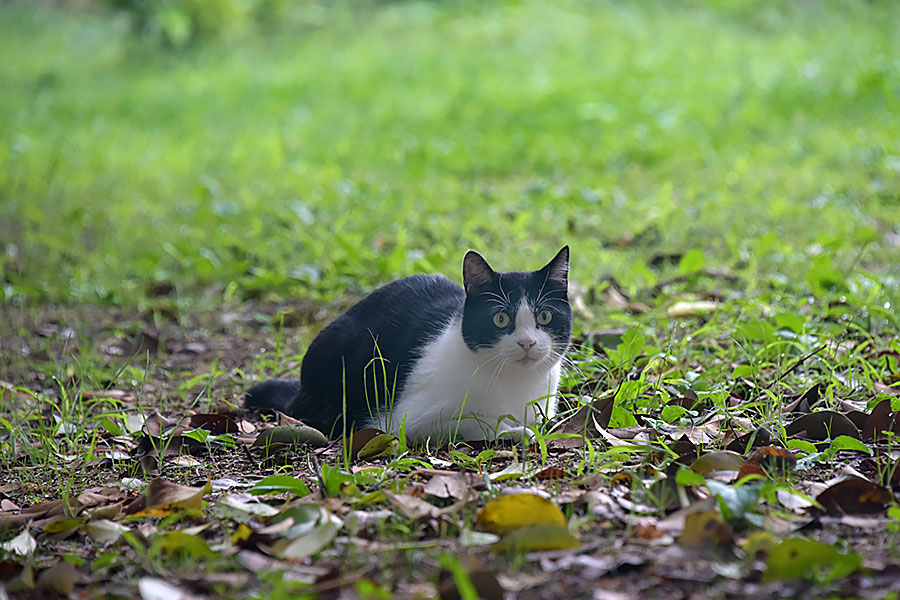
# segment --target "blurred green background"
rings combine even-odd
[[[0,299],[8,305],[39,303],[140,305],[169,290],[182,306],[213,306],[250,299],[331,299],[345,291],[361,292],[399,276],[424,271],[443,272],[456,279],[464,250],[476,247],[498,269],[538,268],[565,243],[572,245],[572,277],[587,286],[613,275],[627,291],[642,288],[691,267],[724,266],[742,275],[749,291],[776,286],[800,293],[835,290],[868,282],[896,290],[900,269],[900,2],[699,0],[611,2],[290,2],[286,0],[113,0],[73,3],[0,3]]]

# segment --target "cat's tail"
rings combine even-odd
[[[245,406],[249,409],[264,413],[276,410],[286,414],[291,414],[294,401],[299,392],[300,386],[299,380],[279,379],[272,379],[251,386],[245,394]]]

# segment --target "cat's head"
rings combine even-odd
[[[485,368],[501,368],[507,364],[526,369],[547,368],[559,360],[567,349],[571,330],[571,313],[567,295],[569,250],[567,245],[545,266],[537,271],[496,273],[479,253],[470,250],[463,260],[463,277],[466,296],[462,321],[462,332],[465,343],[472,351],[485,356]]]

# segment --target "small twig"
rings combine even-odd
[[[320,491],[323,499],[327,498],[328,496],[327,490],[321,473],[321,469],[316,451],[312,451],[311,454],[314,467],[315,471],[320,487]]]
[[[809,359],[824,350],[827,346],[823,344],[813,351],[797,360],[795,363],[780,375],[773,380],[770,384],[762,389],[770,389],[777,383]]]

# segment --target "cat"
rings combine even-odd
[[[489,440],[501,437],[531,440],[530,425],[555,415],[561,363],[570,341],[571,315],[567,292],[569,250],[567,245],[543,268],[529,272],[495,272],[481,255],[470,249],[463,259],[463,289],[442,275],[413,275],[378,288],[318,333],[302,360],[299,380],[274,379],[254,385],[246,392],[245,405],[252,410],[279,410],[333,437],[359,428],[373,427],[396,434],[403,428],[409,441]]]

